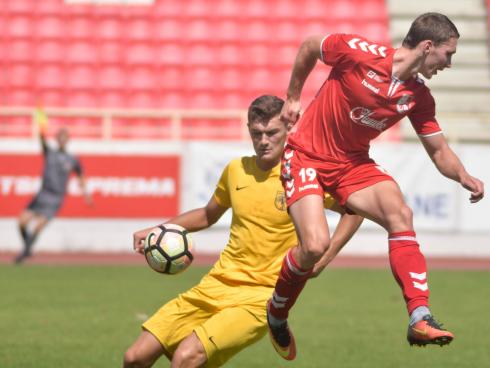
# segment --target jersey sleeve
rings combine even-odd
[[[435,102],[433,97],[427,87],[424,92],[420,94],[418,98],[414,107],[408,116],[414,129],[419,136],[428,136],[441,133],[441,129],[435,117]]]
[[[357,62],[357,58],[362,56],[361,52],[351,41],[359,40],[363,39],[359,36],[347,34],[329,34],[322,40],[321,49],[321,59],[326,65],[333,66],[341,64],[344,65],[352,64]],[[349,46],[349,41],[353,46]]]
[[[227,208],[231,207],[231,203],[229,185],[229,181],[231,166],[232,165],[228,164],[223,171],[220,178],[218,182],[214,193],[214,197],[218,204],[222,207]]]

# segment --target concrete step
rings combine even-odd
[[[390,15],[405,16],[409,16],[414,19],[419,15],[426,12],[439,12],[445,14],[454,21],[452,18],[457,17],[465,17],[484,16],[486,15],[486,11],[483,0],[434,0],[426,1],[414,0],[410,1],[402,0],[388,0],[387,4]]]
[[[453,19],[457,27],[460,34],[460,41],[472,41],[487,42],[488,38],[488,31],[486,19],[486,16],[467,19]],[[413,18],[401,18],[394,14],[391,19],[390,26],[390,35],[393,41],[403,39],[408,31],[413,20]]]
[[[430,80],[426,80],[426,85],[432,89],[459,88],[464,91],[481,90],[490,91],[490,70],[487,65],[475,66],[466,66],[456,65],[437,74],[439,75],[433,76]],[[490,95],[489,97],[489,104],[490,102]]]

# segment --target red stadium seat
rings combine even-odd
[[[153,38],[153,24],[152,19],[146,18],[134,18],[127,21],[124,30],[125,34],[130,41],[134,41],[147,42]]]
[[[97,37],[103,40],[120,40],[124,33],[124,24],[122,20],[117,17],[111,18],[113,17],[105,17],[97,21],[97,25],[96,29]]]
[[[47,40],[49,41],[44,41],[36,43],[35,52],[36,50],[35,58],[38,62],[55,63],[59,63],[60,61],[64,61],[66,54],[65,44],[61,42],[57,41],[53,41]]]
[[[91,90],[96,88],[98,81],[96,74],[95,68],[90,66],[85,66],[74,66],[67,69],[67,78],[66,82],[69,87],[74,90],[87,89]]]
[[[126,87],[126,83],[127,75],[125,70],[119,66],[107,66],[99,68],[97,79],[99,86],[104,90],[119,90],[123,91]]]
[[[17,63],[21,63],[25,62],[29,63],[34,61],[36,59],[34,51],[35,51],[35,43],[30,40],[13,40],[7,43],[9,51],[7,55],[10,62]]]
[[[59,39],[65,37],[65,29],[69,28],[61,17],[51,16],[47,16],[45,17],[41,17],[37,20],[35,28],[35,32],[36,36],[42,39]]]
[[[69,38],[75,40],[83,40],[92,39],[97,34],[98,37],[98,32],[96,32],[97,24],[95,20],[91,17],[86,15],[82,16],[77,15],[68,18],[67,23],[70,25],[65,28],[64,34]]]
[[[34,31],[33,23],[32,22],[32,18],[26,15],[20,15],[16,16],[12,16],[5,19],[2,22],[6,28],[6,35],[15,39],[22,38],[30,38]]]
[[[64,88],[65,84],[65,76],[64,71],[62,65],[45,65],[47,66],[42,66],[38,69],[38,73],[35,80],[36,85],[41,89],[60,89]]]
[[[34,68],[29,65],[25,64],[16,64],[6,68],[6,81],[9,86],[16,87],[26,87],[24,88],[32,87],[33,80],[34,74],[35,76]]]
[[[184,84],[184,78],[185,70],[180,67],[164,67],[160,69],[162,70],[157,71],[158,87],[165,91],[169,90],[174,91],[178,90],[182,88]]]
[[[13,0],[0,2],[0,67],[8,72],[1,90],[6,92],[7,105],[18,104],[31,105],[42,99],[54,106],[144,107],[153,108],[246,108],[251,99],[262,93],[275,93],[283,95],[289,79],[290,69],[301,41],[308,35],[336,32],[361,33],[376,41],[388,41],[388,22],[385,0],[307,0],[299,2],[295,0],[185,0],[156,0],[149,6],[74,4],[60,0]],[[305,87],[305,96],[312,97],[326,73],[315,73]]]
[[[150,44],[128,44],[125,48],[126,60],[129,65],[150,65],[154,64],[156,51],[154,46]]]
[[[96,45],[92,42],[74,42],[67,45],[67,51],[66,58],[68,62],[73,63],[97,63],[97,52]]]
[[[186,60],[184,56],[185,54],[185,47],[177,43],[167,43],[156,46],[156,63],[164,65],[182,65]]]
[[[157,81],[157,77],[153,68],[145,67],[135,67],[127,70],[128,78],[128,88],[133,91],[134,90],[145,90],[145,91],[158,89]]]

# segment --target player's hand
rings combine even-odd
[[[280,119],[284,122],[286,122],[289,126],[289,128],[293,126],[297,121],[300,117],[301,105],[299,100],[287,99],[285,102],[281,111]]]
[[[460,182],[463,187],[471,192],[471,195],[469,199],[471,203],[475,203],[481,200],[484,196],[484,183],[480,180],[476,178],[469,175],[467,175],[462,178]]]
[[[149,228],[143,229],[138,231],[133,234],[133,247],[134,251],[139,253],[142,254],[144,253],[144,242],[148,234],[154,227],[154,226]]]

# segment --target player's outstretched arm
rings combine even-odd
[[[209,227],[216,223],[226,211],[228,209],[219,205],[213,195],[206,206],[188,211],[168,220],[166,223],[170,223],[182,226],[189,231],[192,232],[198,231]],[[143,253],[144,241],[149,232],[158,225],[140,230],[133,234],[133,246],[134,250],[140,253]]]
[[[318,36],[313,36],[306,39],[301,45],[297,54],[293,67],[287,92],[287,98],[281,112],[281,119],[290,124],[294,124],[298,120],[301,108],[300,103],[301,94],[305,81],[315,66],[318,59],[321,58],[321,49],[322,37]]]
[[[467,172],[459,158],[449,146],[446,140],[442,134],[438,134],[427,137],[421,137],[421,140],[428,154],[441,174],[461,184],[463,187],[471,192],[470,200],[471,204],[477,202],[483,198],[484,194],[484,185],[482,181],[472,176]]]
[[[331,239],[329,248],[318,262],[314,266],[311,278],[312,277],[317,277],[323,270],[336,256],[345,245],[349,241],[360,226],[363,220],[363,217],[353,214],[344,213],[341,217],[334,233]]]

